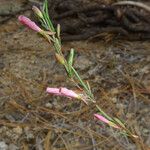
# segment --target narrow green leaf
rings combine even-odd
[[[71,67],[73,64],[74,54],[74,50],[75,49],[71,48],[68,59],[68,63]]]
[[[87,82],[87,86],[89,90],[89,91],[91,94],[92,101],[94,102],[96,102],[92,100],[94,100],[94,96],[91,90],[91,88],[89,82],[87,80],[86,84]]]
[[[46,3],[47,0],[45,0],[43,4],[42,12],[43,11],[44,13],[46,6],[47,1]]]
[[[59,39],[60,41],[60,24],[57,24],[57,36]]]
[[[114,119],[120,126],[125,128],[125,126],[118,118],[114,118]]]
[[[125,131],[123,131],[119,133],[125,137],[131,136]]]
[[[79,81],[82,86],[91,100],[93,99],[93,93],[92,95],[87,86],[80,77],[76,70],[71,66],[70,66],[72,70],[76,77]]]
[[[48,9],[48,4],[47,0],[45,0],[43,7],[43,13],[44,19],[48,25],[49,29],[54,32],[55,32],[55,30],[49,16]]]
[[[63,53],[61,51],[61,46],[59,41],[56,37],[55,40],[55,42],[54,43],[57,48],[57,50],[59,53]]]
[[[90,85],[88,81],[86,82],[87,84],[87,86],[90,91],[91,91]]]

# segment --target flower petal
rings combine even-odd
[[[61,95],[59,88],[52,88],[48,87],[46,90],[46,92],[52,94],[57,95]]]
[[[41,32],[43,30],[35,24],[36,23],[32,21],[28,18],[26,16],[20,15],[18,18],[18,19],[21,23],[25,25],[29,28],[37,32]]]
[[[75,98],[79,99],[80,96],[76,93],[75,92],[64,87],[58,88],[52,88],[48,87],[46,90],[46,92],[50,93],[51,94],[62,96],[70,97],[71,98]]]
[[[105,123],[115,128],[119,129],[121,128],[114,123],[110,121],[101,115],[99,114],[94,114],[95,117]]]
[[[110,121],[106,119],[106,118],[101,115],[97,114],[94,114],[95,117],[105,123],[109,124],[110,122]]]
[[[79,95],[77,94],[73,91],[63,87],[61,88],[60,89],[60,93],[65,96],[73,98],[79,98]]]

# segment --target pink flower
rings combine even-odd
[[[105,123],[109,124],[109,120],[108,120],[101,115],[97,114],[94,114],[95,117],[100,120],[104,122]]]
[[[95,117],[105,123],[110,125],[111,126],[115,128],[119,128],[117,129],[121,128],[115,124],[107,119],[101,115],[97,114],[94,114],[94,118]]]
[[[35,24],[36,23],[32,21],[28,18],[26,16],[20,15],[18,18],[18,19],[21,23],[25,25],[29,28],[37,32],[41,32],[43,30]]]
[[[48,91],[48,93],[61,96],[65,96],[71,98],[75,98],[80,99],[80,96],[76,93],[75,92],[64,87],[58,88],[49,88],[49,86],[46,90],[47,93]]]
[[[57,95],[61,95],[59,96],[63,95],[59,92],[59,88],[49,88],[49,86],[46,90],[46,92],[52,94]]]

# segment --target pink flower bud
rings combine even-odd
[[[101,115],[97,114],[94,114],[95,117],[101,121],[115,128],[121,128],[115,124],[107,119]]]
[[[70,97],[71,98],[75,98],[79,99],[80,97],[78,94],[73,91],[68,89],[64,87],[58,88],[49,88],[49,86],[46,90],[46,92],[47,92],[51,94],[62,96]]]
[[[109,120],[108,120],[101,115],[97,114],[94,114],[95,117],[100,120],[104,122],[105,123],[109,124]]]
[[[77,94],[73,91],[66,88],[60,88],[60,93],[63,93],[61,94],[67,97],[78,98],[79,98],[79,95]]]
[[[62,95],[59,90],[59,88],[49,88],[49,86],[46,90],[47,93],[56,95],[60,95],[61,96]]]
[[[29,28],[37,32],[41,32],[43,30],[35,24],[36,23],[32,21],[28,18],[26,16],[20,15],[18,18],[18,19],[21,23],[25,25]]]

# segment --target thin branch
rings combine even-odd
[[[112,6],[121,5],[131,5],[136,6],[145,10],[149,12],[150,12],[150,6],[147,5],[140,2],[130,1],[120,1],[118,2],[117,2],[111,5],[114,5]]]

